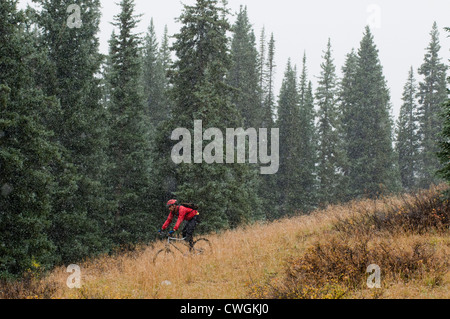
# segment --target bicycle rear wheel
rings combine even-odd
[[[202,238],[195,241],[194,244],[192,252],[193,255],[203,255],[212,252],[212,246],[209,240],[205,239],[206,238]]]
[[[160,250],[154,255],[153,260],[153,264],[157,266],[162,265],[168,263],[170,263],[174,261],[174,255],[173,251],[167,248],[166,249],[162,249]]]

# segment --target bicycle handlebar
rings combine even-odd
[[[167,237],[169,236],[169,232],[167,231],[159,231],[158,234],[160,237]]]
[[[170,231],[160,231],[162,232],[158,232],[159,236],[164,238],[168,238],[167,237],[176,239],[176,237],[174,237],[175,233],[171,234],[170,235]]]

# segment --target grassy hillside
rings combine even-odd
[[[214,247],[214,253],[203,256],[189,257],[177,256],[173,262],[156,267],[152,263],[152,256],[162,243],[142,248],[122,256],[106,257],[80,263],[82,279],[82,289],[67,289],[66,282],[69,275],[64,267],[57,269],[44,278],[37,279],[32,277],[20,284],[5,286],[0,289],[4,298],[190,298],[198,299],[203,298],[384,298],[450,298],[450,280],[449,267],[450,245],[449,226],[450,208],[449,203],[441,193],[442,187],[417,194],[374,200],[355,201],[341,206],[333,206],[306,216],[301,216],[266,224],[260,224],[208,236]],[[371,264],[377,264],[381,270],[381,289],[368,289],[366,267]]]

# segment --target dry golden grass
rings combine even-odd
[[[82,289],[68,289],[66,282],[69,275],[64,268],[55,269],[51,274],[33,284],[27,295],[19,294],[20,298],[90,298],[187,299],[300,298],[450,298],[450,277],[448,271],[448,257],[450,253],[450,238],[448,228],[417,232],[406,229],[388,229],[370,221],[370,217],[382,212],[395,212],[415,199],[413,195],[379,200],[363,200],[330,207],[307,216],[300,216],[265,224],[259,224],[208,236],[214,248],[213,253],[204,256],[184,257],[179,253],[173,262],[156,267],[152,263],[153,254],[164,245],[159,243],[122,256],[98,258],[81,264]],[[347,258],[348,249],[354,249],[355,255],[363,237],[367,239],[367,248],[371,256],[385,256],[379,262],[389,269],[382,269],[382,289],[367,289],[366,278],[343,261],[337,263],[336,269],[341,267],[355,273],[351,280],[342,278],[336,271],[298,271],[312,266],[331,267],[329,261]],[[413,267],[416,256],[426,258],[426,267]],[[319,259],[314,253],[318,244],[324,245],[325,257]],[[401,272],[405,263],[411,268],[411,276],[406,276]],[[425,248],[421,255],[414,255],[414,244]],[[432,189],[426,196],[436,195],[437,189]],[[389,247],[389,251],[383,253],[379,247]],[[368,257],[361,256],[361,262],[369,262]],[[287,290],[296,290],[290,296]],[[298,266],[294,272],[293,264]]]

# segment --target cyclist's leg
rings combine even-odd
[[[192,249],[194,244],[193,237],[194,232],[197,225],[197,220],[198,222],[197,216],[187,223],[185,228],[186,236],[185,235],[186,240],[189,244],[190,248],[191,251]]]
[[[183,238],[187,238],[187,231],[189,223],[190,222],[186,222],[186,223],[182,231],[182,236]]]

